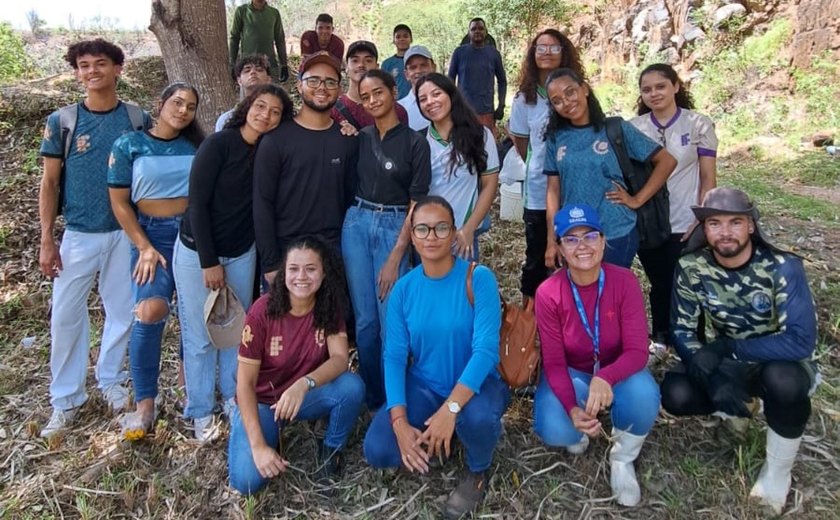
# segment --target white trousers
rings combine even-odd
[[[66,229],[60,247],[60,254],[63,266],[53,284],[51,330],[51,352],[50,365],[52,380],[50,385],[51,403],[54,409],[68,410],[82,405],[88,398],[85,387],[90,345],[90,330],[88,300],[95,278],[99,274],[98,290],[105,310],[105,320],[95,372],[100,390],[127,380],[125,362],[130,330],[133,320],[133,309],[130,278],[130,241],[122,230],[102,233],[83,233]]]

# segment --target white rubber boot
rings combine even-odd
[[[762,504],[772,507],[777,514],[781,514],[784,507],[791,483],[791,470],[802,440],[801,436],[795,439],[790,439],[782,437],[768,427],[766,446],[766,460],[760,471],[758,478],[749,495],[759,499]]]
[[[641,501],[640,487],[638,483],[633,463],[638,456],[647,435],[638,436],[622,430],[613,429],[612,434],[614,443],[610,451],[610,464],[611,468],[610,479],[613,494],[620,505],[627,506],[635,506]]]

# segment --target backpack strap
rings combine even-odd
[[[63,146],[63,162],[69,157],[71,146],[72,136],[75,130],[78,118],[79,103],[75,103],[60,108],[58,112],[59,114],[59,119],[61,135],[61,139]]]
[[[145,121],[145,113],[142,108],[132,103],[128,103],[124,102],[132,126],[134,130],[139,131],[144,130],[146,126]]]
[[[470,262],[467,272],[466,281],[466,288],[467,298],[471,306],[474,306],[473,280],[473,272],[476,266],[476,262]]]
[[[605,121],[606,134],[612,148],[617,158],[625,183],[628,188],[633,185],[629,180],[634,171],[632,163],[626,149],[623,131],[621,124],[623,119],[619,117],[607,117]]]
[[[353,117],[348,108],[340,97],[337,101],[335,106],[336,108],[342,116],[346,120],[358,130],[362,130],[357,120]]]

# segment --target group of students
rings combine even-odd
[[[217,132],[203,139],[194,119],[200,93],[179,82],[164,89],[153,126],[133,132],[128,106],[117,99],[114,86],[123,60],[120,49],[100,39],[72,45],[67,57],[88,91],[66,156],[59,112],[49,117],[42,147],[46,167],[41,189],[42,271],[54,279],[51,366],[53,415],[41,434],[50,435],[68,426],[85,400],[84,379],[88,344],[85,301],[98,271],[106,317],[97,375],[103,394],[116,411],[128,405],[120,349],[127,341],[136,410],[120,418],[125,439],[140,439],[154,427],[163,326],[176,288],[189,417],[199,440],[215,439],[216,385],[230,423],[229,464],[231,486],[244,494],[255,493],[290,464],[278,450],[283,427],[291,421],[327,419],[318,450],[318,478],[340,479],[345,446],[365,405],[373,417],[364,439],[365,458],[373,467],[403,467],[423,473],[451,452],[454,436],[464,445],[467,471],[445,503],[446,516],[456,518],[477,508],[483,498],[510,393],[497,371],[501,307],[495,274],[479,264],[478,237],[495,195],[499,161],[495,140],[452,80],[436,71],[427,50],[414,48],[423,73],[405,65],[413,99],[428,128],[418,133],[401,121],[395,77],[378,69],[375,45],[362,41],[348,47],[349,104],[356,95],[371,124],[355,126],[336,113],[343,65],[326,51],[305,57],[296,83],[303,102],[297,113],[283,88],[251,79],[270,70],[265,58],[243,57],[237,67],[244,96]],[[761,397],[768,420],[768,457],[753,493],[778,510],[785,504],[793,461],[810,412],[809,396],[818,374],[810,362],[816,331],[813,304],[799,259],[770,245],[757,228],[758,212],[741,191],[715,187],[715,136],[712,121],[692,111],[691,99],[671,66],[651,65],[640,76],[639,118],[622,125],[628,156],[655,165],[647,186],[630,196],[605,131],[605,115],[584,76],[576,48],[562,33],[548,28],[529,42],[511,115],[510,134],[528,169],[524,185],[526,250],[521,289],[524,298],[534,298],[543,362],[534,402],[534,430],[543,442],[580,455],[602,430],[603,412],[611,415],[610,480],[617,502],[631,507],[642,499],[633,465],[660,409],[660,388],[647,369],[649,336],[640,284],[629,267],[638,252],[650,280],[654,339],[674,345],[684,364],[667,374],[661,392],[665,409],[680,416],[721,411],[731,416],[750,416],[749,399]],[[239,345],[212,345],[205,326],[205,300],[228,285],[248,312]],[[671,195],[672,239],[658,250],[638,250],[635,211],[666,183]],[[62,188],[66,229],[59,256],[52,234]],[[348,371],[351,322],[359,361],[358,375]],[[736,295],[725,289],[746,275],[751,291]],[[264,279],[264,294],[251,303],[255,278]]]

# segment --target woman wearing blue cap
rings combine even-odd
[[[583,203],[564,206],[554,217],[554,230],[558,249],[567,267],[555,273],[537,289],[535,309],[541,344],[543,371],[536,393],[534,407],[534,428],[539,437],[549,446],[564,446],[570,453],[581,454],[587,449],[590,439],[603,431],[598,414],[609,409],[613,426],[610,455],[612,491],[620,505],[634,506],[640,501],[640,490],[633,465],[658,413],[660,400],[657,384],[646,367],[648,339],[647,324],[640,284],[631,270],[603,262],[606,241],[598,212]]]

